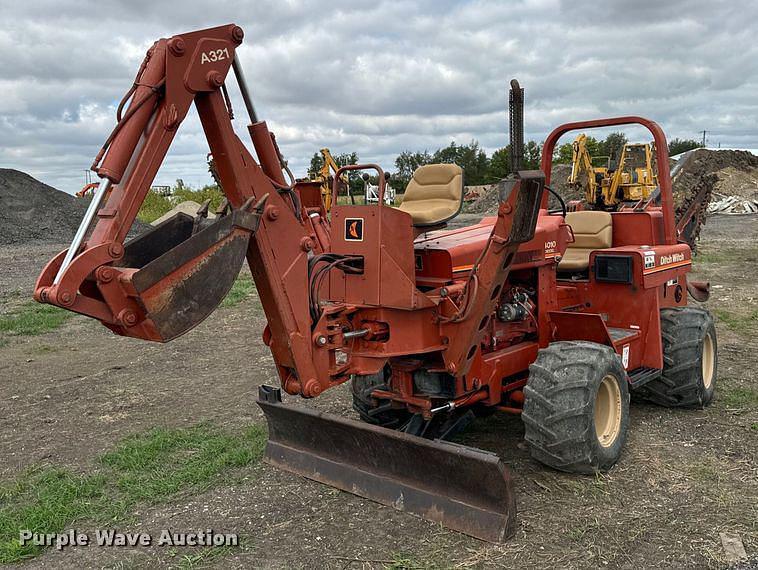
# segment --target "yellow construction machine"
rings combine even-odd
[[[332,172],[336,173],[339,170],[340,166],[333,158],[328,148],[322,148],[320,151],[323,158],[323,163],[317,175],[313,180],[321,183],[321,192],[324,205],[326,211],[330,213],[332,205],[332,184],[334,177]],[[339,185],[343,188],[347,188],[349,182],[346,175],[343,172],[340,176],[341,184]],[[336,202],[336,197],[333,198]]]
[[[614,210],[622,207],[625,202],[636,202],[647,199],[657,186],[657,178],[653,166],[653,149],[650,143],[633,143],[625,144],[618,160],[615,164],[611,157],[592,157],[587,147],[587,136],[581,133],[573,142],[572,169],[568,181],[569,186],[584,191],[587,205],[601,209]],[[603,166],[595,166],[599,161],[605,162]]]

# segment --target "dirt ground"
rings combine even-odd
[[[607,475],[584,477],[561,474],[532,461],[523,443],[523,428],[518,418],[499,415],[477,423],[465,434],[464,443],[499,453],[514,473],[518,496],[519,524],[516,536],[504,545],[491,545],[443,528],[438,525],[260,464],[214,490],[134,512],[133,521],[118,528],[157,533],[163,528],[184,531],[207,529],[240,533],[244,546],[210,562],[220,568],[369,568],[389,566],[589,568],[725,567],[726,560],[719,532],[739,533],[750,556],[758,556],[758,408],[735,403],[734,391],[758,388],[758,325],[745,320],[741,329],[719,321],[719,382],[716,402],[706,410],[676,411],[643,404],[633,405],[629,439],[620,463]],[[33,464],[63,465],[79,471],[93,468],[96,457],[125,436],[159,425],[185,426],[208,420],[232,430],[264,419],[254,402],[258,384],[275,382],[272,358],[260,338],[265,321],[255,298],[217,311],[202,326],[167,346],[113,336],[96,322],[76,316],[57,331],[34,337],[13,337],[0,351],[0,479],[11,478]],[[710,219],[702,234],[702,260],[696,264],[695,276],[716,285],[708,307],[744,317],[758,309],[758,217],[721,216]],[[165,548],[81,548],[47,551],[24,567],[170,567],[179,563]],[[0,300],[6,309],[26,299],[42,264],[60,248],[50,246],[0,247]],[[347,389],[335,389],[307,404],[354,418]]]

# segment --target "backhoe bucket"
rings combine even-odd
[[[215,310],[230,290],[239,273],[246,256],[250,239],[259,226],[260,211],[249,212],[243,207],[214,222],[180,213],[126,244],[124,256],[119,265],[126,268],[137,268],[130,280],[146,313],[146,319],[152,322],[151,334],[159,337],[150,339],[165,342],[177,337],[196,326]]]
[[[281,404],[281,390],[261,385],[258,402],[268,421],[269,438],[265,456],[267,462],[280,468],[400,510],[412,513],[474,537],[492,542],[500,542],[514,534],[516,509],[510,474],[498,456],[492,453],[440,440],[432,441],[404,433],[323,413],[307,408]]]

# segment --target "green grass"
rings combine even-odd
[[[737,314],[723,309],[714,309],[713,312],[718,318],[722,322],[732,331],[743,336],[751,336],[754,331],[758,328],[758,309],[753,309],[746,315]]]
[[[337,204],[342,205],[353,205],[353,202],[349,196],[345,195],[340,195],[337,199]],[[358,194],[353,196],[354,200],[354,205],[366,205],[365,196],[362,194]],[[402,202],[404,195],[402,194],[396,194],[395,199],[393,206],[395,207],[399,206]]]
[[[0,316],[0,335],[25,336],[39,335],[59,328],[74,314],[54,306],[30,301],[19,306]]]
[[[690,464],[688,468],[691,477],[695,480],[703,484],[718,483],[721,478],[721,474],[719,468],[711,462],[705,459],[704,460]]]
[[[169,197],[157,194],[151,190],[146,196],[138,213],[136,218],[145,223],[151,223],[172,209],[174,205]]]
[[[715,250],[709,250],[707,246],[703,248],[699,248],[693,259],[696,264],[703,263],[701,264],[723,263],[732,262],[749,263],[758,261],[758,249],[754,248],[738,248],[732,247]]]
[[[220,307],[229,307],[234,306],[250,297],[255,290],[255,286],[250,276],[245,274],[244,274],[236,279],[230,291],[221,303]]]
[[[424,570],[438,567],[436,565],[430,562],[421,562],[409,556],[402,554],[395,554],[390,562],[384,565],[387,570]]]
[[[193,555],[184,555],[179,562],[179,569],[192,569],[205,567],[213,561],[228,555],[235,551],[237,547],[227,546],[221,546],[219,547],[209,547],[201,550],[197,553]]]
[[[26,352],[30,354],[35,354],[39,355],[52,353],[57,352],[62,349],[60,347],[47,345],[45,344],[35,346],[30,346]]]
[[[257,426],[251,428],[241,436],[229,435],[208,424],[181,430],[160,428],[126,439],[114,449],[101,457],[101,463],[113,471],[118,490],[131,501],[146,501],[156,503],[180,492],[204,490],[214,483],[221,472],[234,468],[242,467],[261,458],[266,440],[265,432]]]
[[[109,523],[124,520],[130,509],[139,504],[156,504],[177,496],[200,492],[229,479],[227,471],[257,462],[262,456],[266,439],[265,428],[254,425],[240,434],[229,434],[210,424],[202,424],[191,428],[179,429],[158,428],[125,439],[112,450],[99,458],[99,468],[91,473],[77,474],[65,469],[50,466],[31,469],[14,480],[0,484],[0,563],[16,562],[38,555],[44,548],[30,544],[20,545],[19,532],[24,529],[42,533],[59,533],[82,521]]]
[[[151,223],[169,211],[181,202],[191,200],[201,204],[210,199],[210,211],[214,211],[220,204],[223,199],[223,194],[216,185],[208,185],[198,189],[182,185],[174,185],[171,196],[165,196],[149,191],[137,215],[138,219],[145,223]],[[341,205],[350,205],[353,201],[346,195],[339,195],[336,202]],[[363,194],[355,194],[354,199],[355,205],[365,205],[365,200]],[[396,194],[394,206],[398,207],[402,202],[403,194]]]
[[[63,469],[47,467],[28,471],[15,481],[0,487],[0,563],[16,562],[33,556],[41,552],[41,547],[30,544],[21,545],[18,539],[20,530],[25,529],[42,533],[59,533],[73,521],[91,517],[95,513],[108,511],[113,508],[105,498],[106,480],[102,474],[86,475],[77,475]]]
[[[201,204],[207,200],[211,201],[209,208],[212,212],[219,206],[224,197],[222,192],[214,185],[208,185],[199,189],[195,189],[182,185],[173,187],[171,197],[161,195],[150,190],[147,195],[137,215],[138,219],[146,223],[150,223],[163,215],[180,203],[186,201],[191,200]]]
[[[718,398],[726,407],[731,408],[743,409],[748,408],[758,408],[758,390],[750,388],[732,387],[727,385],[721,387],[718,391]]]

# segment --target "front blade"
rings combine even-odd
[[[283,469],[397,509],[415,514],[471,536],[492,542],[501,542],[515,532],[515,502],[510,473],[496,454],[443,441],[431,441],[404,433],[327,414],[303,407],[287,406],[281,403],[279,389],[261,386],[258,403],[266,417],[269,429],[269,439],[265,455],[267,462]]]

